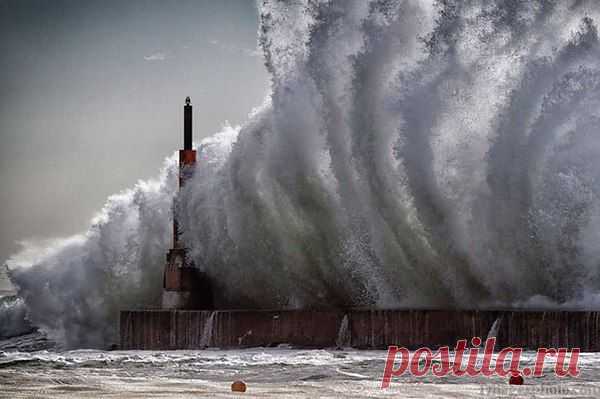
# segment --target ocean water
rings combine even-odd
[[[222,397],[295,398],[385,397],[422,398],[600,398],[600,354],[582,354],[580,361],[580,377],[560,379],[553,375],[549,366],[544,377],[527,378],[524,386],[508,386],[506,378],[466,377],[453,377],[437,378],[430,376],[418,378],[407,375],[393,379],[389,389],[381,390],[380,383],[387,353],[383,351],[335,350],[304,350],[281,348],[256,348],[241,350],[161,351],[102,351],[94,350],[15,352],[0,352],[0,398],[189,398]],[[238,379],[246,381],[248,390],[244,393],[231,393],[231,382]],[[526,351],[523,364],[531,364],[536,353]]]
[[[70,348],[105,348],[117,340],[117,318],[121,309],[160,306],[165,254],[171,244],[171,224],[174,195],[182,234],[194,261],[217,285],[215,303],[218,308],[406,307],[600,309],[600,134],[600,38],[598,34],[600,2],[588,0],[470,1],[448,0],[292,1],[260,0],[258,42],[271,80],[270,93],[240,127],[229,127],[197,144],[198,164],[193,177],[178,193],[176,156],[169,157],[161,174],[109,198],[86,231],[76,236],[24,243],[23,249],[8,260],[10,279],[22,301],[1,311],[20,325],[14,314],[25,308],[30,321]],[[196,108],[196,119],[201,121],[204,110]]]
[[[218,308],[418,307],[488,307],[600,309],[600,134],[600,36],[600,2],[580,0],[480,1],[282,1],[261,0],[258,39],[271,80],[271,93],[241,127],[229,127],[198,144],[198,168],[182,192],[177,193],[177,158],[168,157],[161,175],[110,197],[85,233],[40,244],[28,243],[8,261],[9,276],[18,296],[0,308],[0,332],[5,336],[20,334],[32,324],[46,331],[51,341],[32,333],[0,343],[0,398],[82,398],[231,397],[230,384],[234,379],[245,379],[249,388],[244,397],[563,398],[600,398],[600,359],[598,354],[582,354],[579,378],[528,378],[524,387],[509,387],[505,378],[398,378],[387,391],[379,388],[386,355],[383,351],[266,349],[157,352],[80,350],[74,348],[105,348],[116,341],[119,309],[159,306],[164,256],[170,244],[174,196],[183,237],[196,264],[220,287],[216,300]]]

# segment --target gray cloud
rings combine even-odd
[[[254,57],[259,57],[262,55],[262,51],[258,47],[250,48],[246,47],[242,47],[229,43],[225,43],[218,41],[220,40],[212,39],[207,41],[209,44],[218,48],[219,49],[229,53],[235,54],[239,53],[245,56]]]
[[[163,61],[167,58],[167,54],[163,52],[156,52],[150,55],[144,56],[144,60],[149,61]]]
[[[210,39],[248,49],[256,48],[257,14],[254,2],[218,2],[207,0],[169,0],[160,2],[107,0],[100,2],[91,1],[55,0],[51,3],[38,1],[0,0],[0,48],[5,49],[0,67],[0,192],[0,291],[10,288],[2,267],[6,260],[21,249],[20,243],[43,243],[49,237],[67,237],[86,230],[90,220],[109,195],[132,185],[138,180],[155,175],[165,156],[181,147],[183,99],[189,94],[194,104],[194,138],[198,140],[220,129],[225,119],[237,124],[244,120],[251,109],[262,102],[269,86],[268,76],[260,57],[247,57],[242,51],[223,51],[219,46],[208,43]],[[32,154],[31,159],[23,163],[25,154]]]

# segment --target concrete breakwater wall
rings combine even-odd
[[[537,311],[409,310],[378,310],[350,309],[346,310],[228,310],[212,311],[190,310],[142,310],[122,311],[120,317],[120,344],[122,349],[166,350],[171,349],[200,349],[208,346],[224,348],[270,346],[289,344],[296,347],[317,348],[341,346],[369,349],[384,349],[391,345],[415,348],[422,346],[433,348],[446,345],[453,347],[458,339],[469,339],[476,336],[485,339],[490,334],[497,337],[497,348],[512,346],[534,349],[541,347],[579,347],[583,351],[600,351],[600,311]]]

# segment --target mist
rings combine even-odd
[[[422,2],[418,1],[378,2],[285,3],[265,1],[260,6],[259,43],[271,83],[271,93],[238,128],[227,126],[219,133],[198,143],[199,159],[193,178],[179,195],[177,208],[184,238],[196,263],[218,286],[218,308],[430,307],[445,308],[589,308],[598,306],[599,176],[599,127],[600,83],[598,29],[600,7],[594,2]],[[171,157],[158,181],[138,183],[133,189],[109,199],[101,216],[83,237],[55,246],[50,253],[23,267],[13,256],[11,277],[26,305],[31,321],[73,346],[98,346],[115,339],[117,310],[131,305],[157,306],[168,233],[175,167]]]

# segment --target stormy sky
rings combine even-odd
[[[40,240],[83,232],[108,195],[133,185],[137,180],[156,176],[164,158],[182,145],[182,108],[185,96],[191,96],[194,107],[194,134],[196,140],[218,131],[225,121],[235,124],[242,122],[251,109],[261,103],[268,91],[268,78],[256,42],[258,19],[254,1],[164,1],[0,0],[0,218],[0,261],[4,261],[19,248],[19,240]]]

